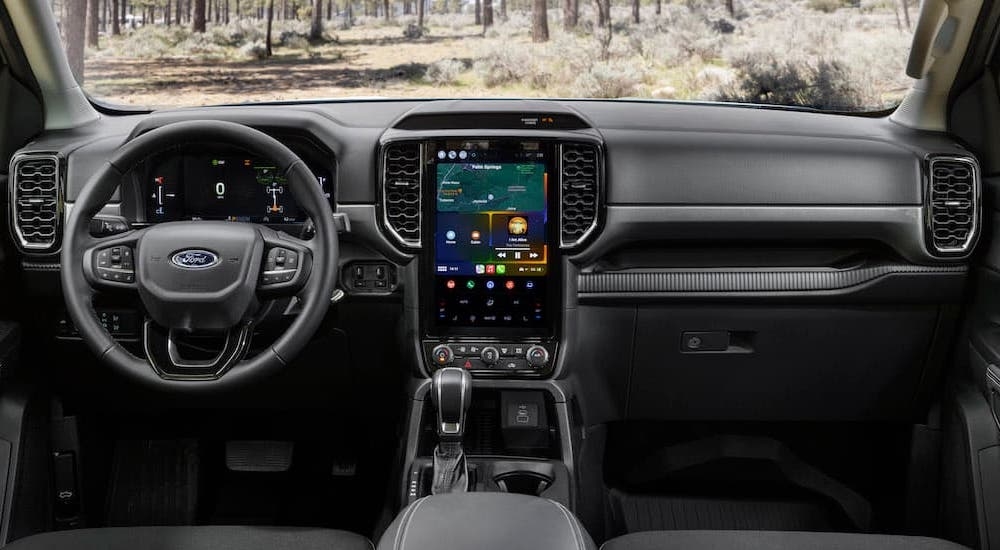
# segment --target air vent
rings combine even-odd
[[[597,227],[600,190],[600,157],[598,148],[595,144],[573,143],[561,144],[560,166],[561,240],[562,247],[572,247],[583,243]]]
[[[977,163],[972,158],[939,157],[930,159],[930,170],[927,217],[928,229],[932,251],[939,255],[954,255],[967,253],[974,242],[978,229],[979,197],[979,176]]]
[[[13,180],[11,188],[12,228],[18,243],[23,250],[37,253],[52,252],[57,248],[61,223],[61,197],[59,159],[53,155],[26,154],[15,158],[12,163]]]
[[[419,247],[421,242],[420,228],[421,224],[421,145],[416,142],[391,143],[384,149],[383,164],[384,170],[382,188],[384,220],[387,228],[402,245],[414,247]]]

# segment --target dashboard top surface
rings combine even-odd
[[[127,116],[103,116],[98,122],[78,129],[50,132],[27,146],[24,150],[57,151],[69,157],[66,199],[72,200],[95,168],[119,145],[131,135],[174,121],[204,118],[235,121],[267,130],[297,130],[308,134],[329,148],[338,161],[338,204],[375,202],[375,156],[381,140],[452,135],[577,135],[600,139],[607,145],[610,203],[683,202],[714,204],[718,202],[718,181],[741,179],[744,183],[726,188],[731,203],[742,204],[789,201],[801,204],[805,197],[815,204],[912,204],[918,201],[912,176],[919,161],[929,153],[962,153],[963,149],[945,134],[913,131],[899,126],[888,119],[714,105],[623,101],[447,100],[443,101],[349,101],[315,104],[257,105],[182,109]],[[414,131],[393,128],[410,114],[463,114],[474,118],[476,112],[502,112],[518,114],[573,113],[592,126],[582,130],[499,129]],[[669,181],[642,181],[633,173],[649,173],[661,152],[676,155],[706,153],[733,151],[730,165],[715,166],[706,184],[703,171],[673,173]],[[838,186],[836,181],[803,182],[800,172],[782,170],[783,164],[805,166],[827,152],[846,158],[856,156],[870,165],[842,164],[853,172],[839,180],[852,185]],[[856,183],[867,174],[874,178],[871,186]],[[800,193],[783,193],[781,188],[794,185]],[[762,192],[777,186],[778,193]],[[905,166],[903,173],[892,173]]]

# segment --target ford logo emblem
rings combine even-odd
[[[186,269],[203,269],[211,267],[219,263],[219,257],[214,253],[209,251],[197,249],[179,251],[171,257],[171,262],[177,266]]]

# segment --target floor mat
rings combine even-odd
[[[195,522],[198,498],[198,477],[199,461],[197,441],[188,439],[174,440],[124,440],[116,442],[108,496],[107,526],[174,525],[189,525]]]
[[[709,498],[703,497],[637,495],[612,490],[610,495],[613,508],[613,516],[619,532],[627,533],[650,530],[771,530],[828,531],[834,528],[831,512],[822,502],[812,501]]]
[[[300,440],[295,445],[289,469],[278,472],[258,472],[234,471],[226,467],[224,445],[214,444],[206,446],[206,480],[201,497],[198,522],[208,524],[319,526],[351,530],[367,533],[372,529],[372,520],[377,514],[381,500],[384,496],[384,486],[363,469],[355,476],[334,475],[334,466],[339,463],[335,447],[332,443]]]

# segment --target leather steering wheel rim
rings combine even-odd
[[[219,121],[186,121],[168,124],[143,134],[125,143],[89,180],[75,202],[66,225],[61,253],[61,279],[67,310],[82,339],[100,359],[116,371],[137,382],[153,388],[182,391],[217,391],[228,390],[271,375],[287,364],[308,342],[317,330],[329,307],[329,299],[335,288],[338,269],[338,241],[336,225],[330,205],[307,165],[285,145],[264,133],[241,124]],[[224,144],[239,147],[254,155],[273,161],[280,172],[284,173],[297,203],[313,222],[316,233],[308,245],[312,255],[312,266],[308,279],[297,294],[302,308],[286,332],[257,355],[237,362],[222,375],[211,379],[175,379],[164,377],[153,368],[150,362],[131,353],[113,338],[99,321],[92,304],[95,291],[85,276],[84,258],[101,240],[90,235],[90,221],[107,203],[121,183],[122,177],[144,159],[174,147],[191,142]]]

